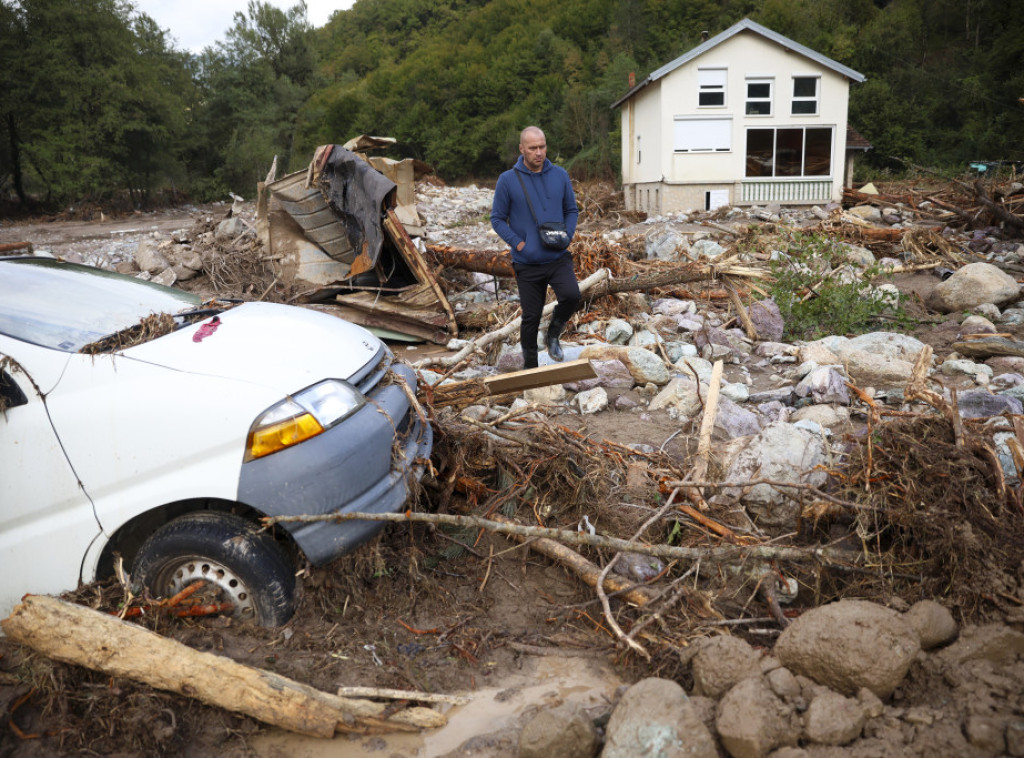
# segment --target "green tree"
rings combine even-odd
[[[60,204],[79,199],[106,199],[120,190],[138,204],[173,171],[175,147],[184,124],[181,92],[187,83],[182,56],[169,49],[164,36],[147,17],[133,18],[131,5],[113,0],[21,0],[16,4],[0,1],[0,19],[6,40],[18,39],[17,45],[4,45],[2,124],[5,149],[0,155],[0,172],[9,174],[23,204],[31,193],[39,193],[46,202]]]

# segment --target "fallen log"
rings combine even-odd
[[[996,356],[1007,356],[1024,357],[1024,342],[993,336],[989,336],[967,341],[960,341],[953,344],[952,349],[963,355],[974,358],[986,358]]]
[[[443,245],[427,245],[426,250],[429,257],[436,264],[452,268],[510,278],[514,277],[511,259],[508,251],[492,251],[461,249]]]
[[[446,716],[427,708],[410,708],[391,714],[384,704],[335,696],[268,671],[255,669],[219,655],[197,651],[143,628],[104,613],[47,596],[27,595],[0,626],[9,638],[54,659],[137,681],[157,688],[175,692],[227,710],[243,713],[266,723],[306,735],[329,738],[337,732],[372,733],[391,731],[416,731],[420,728],[444,726]]]

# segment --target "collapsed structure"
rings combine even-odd
[[[260,188],[257,210],[257,234],[279,277],[306,302],[330,303],[337,315],[366,327],[387,338],[401,340],[427,340],[443,344],[458,334],[454,313],[442,289],[421,256],[411,234],[422,235],[422,223],[415,205],[415,178],[431,170],[419,161],[367,157],[363,151],[392,144],[392,139],[362,135],[343,145],[319,146],[308,168],[276,180],[274,167]]]

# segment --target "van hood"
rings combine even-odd
[[[368,364],[384,354],[386,347],[376,336],[359,326],[327,314],[294,306],[269,303],[245,303],[217,315],[209,317],[155,340],[123,350],[123,356],[178,371],[221,377],[269,387],[284,395],[294,393],[327,378],[347,380]]]

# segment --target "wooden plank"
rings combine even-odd
[[[388,210],[383,223],[384,228],[391,238],[419,281],[429,284],[448,318],[448,331],[453,338],[459,335],[454,312],[443,291],[393,210]]]
[[[596,374],[589,360],[579,359],[484,378],[483,384],[491,395],[513,393],[535,388],[595,378]]]

